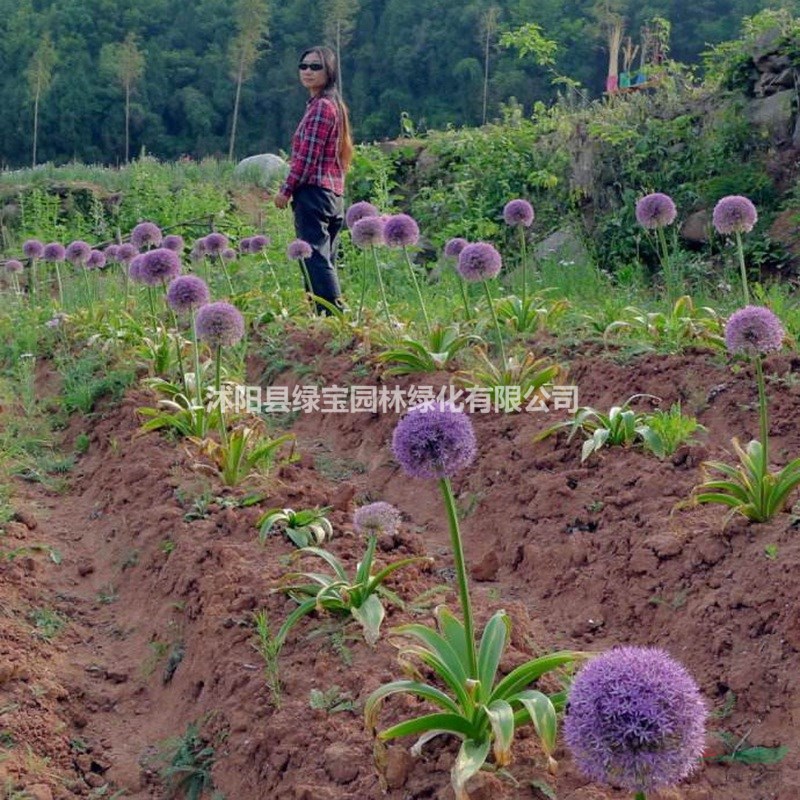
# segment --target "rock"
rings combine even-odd
[[[259,154],[241,160],[234,169],[234,176],[242,182],[247,183],[266,189],[277,189],[288,173],[289,169],[288,163],[278,156],[273,154]]]
[[[471,576],[477,582],[486,582],[495,580],[500,566],[499,560],[496,550],[491,549],[484,555],[482,559],[471,568]]]
[[[107,680],[111,681],[112,683],[119,684],[127,682],[129,678],[128,672],[120,669],[114,669],[112,670],[106,670],[105,676]]]
[[[324,750],[325,769],[330,778],[338,784],[346,784],[351,782],[358,776],[361,755],[357,750],[342,743],[334,743]]]
[[[557,230],[548,236],[537,245],[534,250],[537,260],[553,259],[565,265],[586,263],[589,259],[587,250],[580,236],[571,227]]]
[[[774,140],[779,141],[788,139],[792,132],[793,106],[795,95],[794,90],[783,90],[769,96],[751,100],[747,109],[747,115],[751,123],[767,132]]]
[[[30,530],[36,530],[38,523],[32,514],[23,509],[15,511],[14,515],[14,519],[20,522]]]
[[[681,541],[674,534],[665,532],[656,534],[647,538],[643,543],[648,547],[652,549],[659,558],[669,558],[677,555],[681,552],[683,545]]]
[[[385,777],[389,789],[400,789],[405,785],[414,765],[414,760],[407,749],[398,746],[388,749]]]
[[[94,564],[88,559],[83,559],[78,562],[77,569],[79,576],[85,577],[93,573],[95,570]]]
[[[45,784],[35,784],[25,787],[25,791],[30,800],[53,800],[52,790]]]
[[[690,214],[682,224],[680,230],[680,237],[691,244],[704,245],[708,243],[710,238],[711,218],[708,210],[704,209]]]

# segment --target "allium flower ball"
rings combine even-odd
[[[391,535],[395,534],[399,526],[401,519],[400,511],[392,505],[383,501],[378,501],[358,508],[354,514],[353,521],[356,532],[363,534],[377,534],[381,533]]]
[[[698,765],[704,749],[704,731],[707,712],[696,683],[684,667],[659,648],[621,647],[594,658],[578,673],[570,690],[564,725],[564,737],[579,768],[590,779],[629,791],[646,793],[674,785],[689,775]]]
[[[43,260],[50,262],[63,262],[65,258],[65,249],[63,245],[57,242],[53,242],[45,245],[43,251]]]
[[[639,199],[636,205],[636,218],[640,225],[648,229],[656,229],[665,227],[673,223],[677,215],[676,207],[673,201],[668,195],[661,193],[651,193]]]
[[[65,253],[65,258],[74,265],[82,265],[86,263],[91,252],[91,248],[89,244],[81,240],[72,241],[66,248]]]
[[[224,234],[217,232],[212,232],[203,239],[203,244],[205,251],[208,255],[221,255],[224,250],[229,247],[229,243],[228,239]]]
[[[247,237],[240,240],[239,249],[242,254],[251,254],[251,249],[252,237]]]
[[[491,244],[484,242],[477,242],[465,246],[458,257],[457,270],[466,281],[475,282],[492,278],[500,272],[502,265],[502,259],[500,254]]]
[[[197,276],[191,275],[183,275],[176,278],[169,284],[167,292],[167,301],[171,308],[179,313],[185,313],[198,308],[209,302],[210,296],[209,290],[205,282]]]
[[[713,225],[719,234],[728,234],[738,232],[748,232],[752,230],[758,218],[755,206],[746,196],[732,195],[721,198],[715,206],[712,217]]]
[[[119,261],[119,245],[115,244],[107,246],[104,252],[107,262],[116,263]]]
[[[378,209],[371,203],[364,201],[359,201],[350,206],[347,211],[345,217],[345,221],[348,228],[352,230],[355,223],[362,219],[367,217],[378,216]]]
[[[460,237],[450,238],[445,245],[444,250],[444,256],[451,258],[458,258],[458,257],[462,251],[469,243],[466,239]]]
[[[163,248],[159,248],[142,254],[142,260],[139,269],[139,278],[141,282],[151,286],[170,281],[180,273],[181,267],[180,258],[174,251]]]
[[[396,248],[412,246],[418,242],[420,234],[418,226],[415,220],[407,214],[399,214],[388,217],[385,222],[384,233],[385,243],[390,247]]]
[[[448,402],[430,401],[411,408],[395,428],[392,445],[394,456],[405,472],[411,477],[428,478],[438,478],[451,477],[471,463],[476,455],[476,440],[472,424],[468,416]]]
[[[36,239],[30,239],[25,241],[22,248],[24,254],[27,258],[34,259],[41,259],[44,254],[44,244],[40,241]]]
[[[120,262],[128,264],[138,255],[138,251],[131,243],[124,243],[118,246],[117,257]]]
[[[383,220],[378,216],[366,216],[356,221],[351,227],[351,237],[354,244],[358,247],[364,249],[371,246],[377,246],[384,243],[384,230],[385,226]]]
[[[763,354],[781,349],[784,336],[784,330],[780,320],[774,313],[765,307],[753,306],[747,306],[731,314],[725,328],[725,340],[728,350],[732,353],[744,353],[750,355]]]
[[[287,257],[291,260],[305,259],[312,255],[312,249],[309,243],[300,239],[296,239],[287,246]]]
[[[527,201],[523,199],[515,199],[510,201],[504,206],[503,213],[504,221],[510,226],[519,226],[530,227],[534,220],[534,210],[531,204]]]
[[[229,262],[234,261],[237,256],[235,250],[232,248],[228,247],[221,252],[221,256],[224,261]]]
[[[141,269],[144,259],[144,254],[140,254],[136,253],[130,260],[128,266],[128,275],[131,280],[138,283],[144,282],[141,273]]]
[[[87,269],[102,269],[106,264],[106,256],[102,251],[96,250],[92,250],[87,258],[86,265]]]
[[[162,247],[173,251],[179,253],[183,251],[185,243],[182,236],[175,234],[170,234],[163,238]]]
[[[162,242],[162,232],[158,226],[151,222],[143,222],[136,225],[131,233],[130,240],[132,245],[140,250],[149,247],[158,247]]]
[[[197,336],[213,347],[220,346],[232,345],[239,341],[244,335],[244,320],[240,312],[232,304],[222,301],[202,305],[197,313],[195,325]]]
[[[8,273],[17,273],[23,271],[23,264],[18,260],[14,259],[10,259],[5,262],[5,267]]]
[[[263,251],[268,245],[270,240],[266,235],[254,235],[250,241],[250,254],[256,254]]]

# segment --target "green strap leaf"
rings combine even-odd
[[[578,651],[560,651],[533,660],[519,666],[499,682],[492,693],[490,700],[501,699],[508,699],[525,688],[543,675],[558,668],[589,657],[591,654]]]
[[[511,705],[504,700],[496,700],[491,705],[483,707],[489,719],[493,734],[493,752],[496,764],[501,767],[508,765],[511,761],[511,747],[513,742],[515,726],[514,713]]]
[[[434,713],[404,721],[378,733],[378,738],[383,741],[408,735],[421,735],[434,730],[447,732],[462,738],[467,738],[475,733],[473,726],[462,715],[447,713]],[[488,739],[487,741],[487,753],[488,751]]]
[[[408,693],[429,701],[446,711],[459,715],[459,709],[457,705],[450,697],[440,690],[430,685],[415,681],[403,680],[385,684],[377,689],[367,698],[364,708],[365,723],[368,730],[373,732],[377,725],[377,720],[381,704],[384,699],[394,694],[403,693]]]
[[[360,607],[350,607],[351,615],[362,625],[365,640],[370,647],[375,645],[380,635],[380,627],[385,615],[385,610],[379,598],[375,594],[370,594]]]
[[[478,742],[467,738],[462,744],[451,772],[451,781],[455,794],[455,800],[470,800],[465,790],[465,786],[469,779],[478,772],[485,762],[491,745],[489,737]]]
[[[498,667],[510,632],[510,621],[506,613],[498,610],[491,618],[484,629],[478,652],[478,676],[481,688],[481,696],[478,702],[486,702],[494,684]]]
[[[518,694],[515,699],[521,703],[532,721],[539,737],[546,755],[551,758],[556,746],[557,728],[557,722],[556,709],[548,696],[538,690],[526,690]]]

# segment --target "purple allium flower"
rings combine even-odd
[[[185,243],[182,236],[175,234],[170,234],[163,238],[162,247],[173,251],[179,253],[183,251]]]
[[[158,247],[162,241],[162,231],[157,225],[151,222],[143,222],[136,225],[131,233],[130,240],[132,245],[138,249],[150,247]]]
[[[65,249],[63,245],[57,242],[53,242],[45,245],[43,251],[43,260],[50,262],[63,262],[65,257]]]
[[[44,252],[44,244],[37,239],[29,239],[23,243],[23,252],[26,257],[32,259],[42,259]]]
[[[81,240],[72,241],[66,248],[65,253],[65,258],[74,265],[81,265],[85,264],[91,252],[91,248],[89,244]]]
[[[696,683],[684,667],[662,649],[641,647],[620,647],[594,658],[579,672],[570,689],[564,725],[564,737],[579,768],[591,780],[647,795],[652,791],[673,785],[689,775],[698,765],[704,749],[704,731],[707,712]]]
[[[738,195],[730,195],[719,200],[714,209],[712,217],[713,225],[719,234],[728,234],[736,232],[750,232],[758,219],[757,211],[753,203],[746,197]]]
[[[23,264],[18,260],[14,259],[10,259],[5,262],[5,267],[8,273],[17,273],[23,271]]]
[[[137,254],[132,257],[128,263],[128,274],[130,279],[135,282],[140,283],[144,282],[142,278],[141,271],[144,259],[144,254]]]
[[[244,335],[244,319],[236,307],[224,301],[219,301],[202,305],[197,313],[195,325],[197,336],[213,347],[227,345],[232,345],[239,341]]]
[[[781,349],[784,336],[784,330],[780,320],[772,311],[764,307],[750,305],[738,310],[731,315],[725,327],[725,340],[728,350],[732,353],[745,353],[750,355],[763,354]]]
[[[365,216],[355,222],[351,227],[351,235],[353,243],[358,247],[364,249],[368,247],[380,245],[384,243],[384,222],[380,216]]]
[[[263,251],[268,245],[270,241],[269,237],[262,235],[256,235],[251,238],[250,245],[250,254],[256,254]]]
[[[305,259],[312,255],[312,249],[309,243],[300,239],[295,239],[287,246],[287,258],[291,260]]]
[[[404,214],[400,214],[388,217],[385,222],[384,231],[385,243],[390,247],[397,248],[415,245],[418,242],[420,233],[417,223],[411,216]]]
[[[86,269],[102,269],[106,264],[106,255],[101,251],[92,249],[86,261]]]
[[[236,251],[232,248],[228,247],[221,252],[221,256],[224,261],[230,262],[235,260],[237,256]]]
[[[348,228],[352,229],[356,222],[367,217],[377,216],[379,213],[378,209],[371,203],[364,201],[360,201],[351,205],[348,209],[345,216],[345,221]]]
[[[535,216],[533,207],[527,200],[521,199],[515,199],[510,201],[504,206],[503,213],[504,221],[510,226],[518,226],[531,227]]]
[[[115,244],[112,244],[106,247],[104,252],[107,262],[116,263],[119,261],[119,245]]]
[[[452,258],[458,258],[458,257],[462,251],[469,243],[466,239],[460,237],[450,238],[445,245],[444,250],[444,256]]]
[[[180,273],[181,265],[178,254],[165,248],[159,248],[142,254],[142,260],[139,269],[139,278],[141,282],[151,286],[170,281]]]
[[[61,312],[55,314],[53,318],[44,323],[47,328],[54,329],[60,327],[65,320],[67,319],[67,315]]]
[[[169,284],[167,292],[167,302],[177,313],[185,313],[204,305],[209,302],[210,296],[209,290],[205,282],[200,278],[193,275],[183,275],[176,278]]]
[[[476,440],[472,424],[468,416],[448,402],[428,401],[410,409],[395,428],[392,445],[394,456],[406,473],[412,477],[429,478],[433,477],[440,478],[453,476],[457,472],[471,463],[476,453]]]
[[[640,198],[636,205],[635,215],[639,224],[648,229],[657,229],[670,225],[675,220],[677,213],[676,207],[672,199],[664,193],[651,193]]]
[[[229,247],[229,243],[228,239],[224,234],[217,232],[212,232],[203,239],[205,252],[209,255],[220,255],[225,249]]]
[[[117,257],[120,263],[128,264],[139,254],[137,249],[130,243],[124,243],[118,246]]]
[[[239,249],[242,254],[251,254],[251,249],[252,237],[247,237],[240,240]]]
[[[401,520],[400,512],[392,505],[383,501],[379,501],[357,508],[353,518],[353,522],[356,532],[363,534],[381,533],[392,535],[396,533]]]
[[[466,281],[475,282],[492,278],[498,274],[502,266],[502,259],[499,252],[490,244],[485,242],[477,242],[465,246],[458,257],[457,270]]]

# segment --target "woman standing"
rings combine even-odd
[[[339,285],[334,262],[337,237],[343,224],[344,176],[350,166],[353,150],[348,114],[339,90],[336,56],[328,47],[312,47],[302,53],[299,65],[300,81],[310,94],[305,113],[293,135],[290,169],[288,176],[275,200],[277,208],[286,208],[291,197],[296,235],[312,247],[312,255],[304,260],[311,283],[306,289],[331,304],[341,306]],[[325,308],[318,303],[317,310],[324,313]]]

